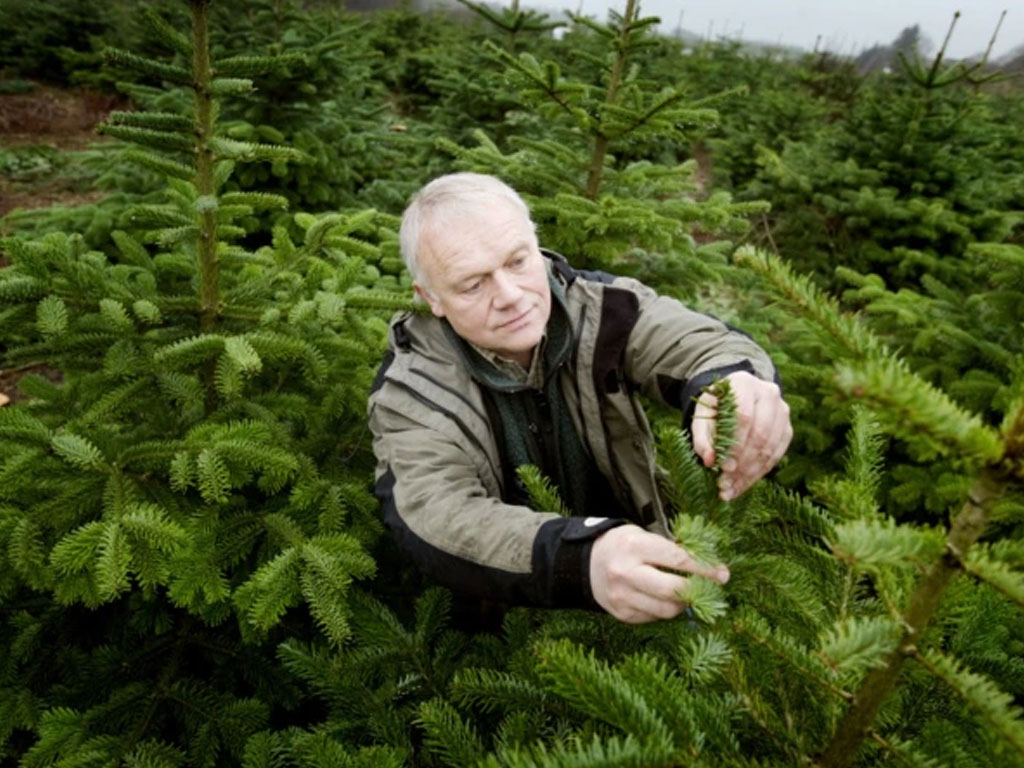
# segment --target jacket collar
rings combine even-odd
[[[546,337],[538,347],[538,353],[544,357],[536,362],[543,364],[541,386],[558,370],[568,357],[572,347],[572,326],[563,288],[553,270],[549,269],[549,283],[551,294],[551,310],[546,329]],[[496,365],[471,344],[457,334],[445,318],[441,318],[441,326],[449,342],[474,379],[481,385],[497,391],[513,392],[529,389],[528,383],[513,376],[505,369]]]

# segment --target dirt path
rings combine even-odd
[[[4,147],[11,147],[41,144],[67,150],[80,149],[99,138],[95,133],[94,128],[112,109],[124,107],[124,99],[116,95],[81,89],[62,89],[37,84],[30,92],[17,94],[0,94],[0,139]]]
[[[71,205],[93,202],[104,195],[100,191],[83,187],[82,180],[61,174],[58,162],[49,174],[44,162],[39,169],[19,167],[13,158],[29,156],[34,149],[41,156],[47,152],[54,158],[63,161],[63,153],[79,150],[105,139],[95,134],[95,127],[113,109],[125,106],[125,100],[115,95],[80,89],[61,89],[37,84],[29,93],[13,94],[0,94],[0,152],[9,162],[0,166],[0,217],[15,208],[30,209],[58,204]]]
[[[98,200],[105,192],[91,188],[73,173],[66,173],[65,154],[104,140],[95,133],[95,127],[113,109],[126,107],[125,100],[117,96],[80,89],[67,90],[38,85],[26,94],[0,94],[0,158],[7,161],[0,169],[0,217],[14,208],[30,209],[58,204],[70,206]],[[59,372],[40,362],[16,369],[0,370],[0,407],[23,398],[17,388],[18,380],[27,373],[39,374],[56,381],[60,380]],[[0,248],[0,270],[10,264]]]
[[[692,157],[697,163],[697,167],[695,175],[695,182],[697,186],[697,199],[701,200],[707,198],[712,180],[712,160],[709,148],[702,142],[697,142],[692,147],[691,151]]]

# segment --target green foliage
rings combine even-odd
[[[5,148],[0,151],[0,173],[6,178],[12,180],[29,180],[50,175],[67,161],[55,148],[44,146],[30,146],[19,148]]]
[[[963,286],[962,257],[970,243],[1003,240],[1020,221],[1021,188],[1015,180],[1020,163],[1019,142],[1008,136],[1009,124],[995,117],[1009,106],[1000,95],[959,88],[932,91],[892,78],[877,78],[865,84],[847,116],[804,142],[791,142],[778,151],[763,149],[761,180],[751,186],[752,193],[769,197],[778,213],[770,219],[776,244],[794,255],[801,270],[822,272],[818,265],[830,264],[841,254],[842,264],[863,273],[873,272],[896,285],[919,286],[925,274]],[[1005,161],[994,162],[986,158],[1003,155],[1005,146],[1013,146]]]
[[[821,758],[867,679],[888,668],[893,686],[861,745],[844,752],[859,765],[1015,765],[1021,762],[1019,699],[1024,693],[1021,524],[1022,306],[1020,96],[1014,85],[928,88],[928,67],[862,78],[848,61],[822,53],[795,59],[655,37],[632,2],[606,24],[576,16],[557,42],[543,13],[465,3],[488,21],[487,29],[400,9],[359,18],[330,4],[267,0],[208,4],[211,47],[205,94],[193,92],[197,50],[182,3],[149,3],[137,25],[121,1],[87,9],[71,0],[43,5],[11,1],[0,24],[0,65],[16,72],[122,88],[136,109],[111,114],[103,131],[120,140],[69,158],[43,147],[0,151],[4,176],[26,186],[64,177],[107,191],[104,200],[75,208],[15,212],[6,218],[0,286],[0,367],[50,373],[20,377],[17,402],[0,412],[0,760],[47,765],[796,765]],[[509,610],[499,633],[461,634],[466,606],[439,589],[410,596],[411,574],[379,540],[363,403],[384,347],[387,313],[416,310],[398,251],[395,215],[419,183],[454,166],[496,172],[527,195],[544,243],[583,265],[640,276],[661,292],[688,297],[762,339],[778,362],[798,434],[777,476],[727,504],[679,429],[657,430],[673,536],[699,561],[729,565],[728,584],[690,578],[682,618],[637,628],[586,612]],[[948,523],[976,499],[989,523],[979,544],[951,547]],[[932,571],[951,568],[939,605],[910,641],[904,632]],[[744,236],[785,253],[793,265],[744,248],[730,270],[722,236]],[[524,479],[540,508],[562,508],[550,484],[530,473]],[[728,456],[728,398],[722,397],[715,452]],[[992,500],[978,476],[993,476],[1003,498]],[[937,67],[938,85],[962,71]]]
[[[861,734],[883,710],[883,702],[895,686],[903,658],[918,649],[913,644],[937,614],[940,599],[956,569],[972,572],[971,562],[978,562],[977,576],[990,578],[1012,598],[1018,590],[1013,570],[967,552],[982,533],[1001,493],[1016,492],[1013,476],[1020,417],[1016,405],[1006,418],[1001,436],[980,418],[961,409],[942,391],[924,381],[906,362],[888,352],[876,335],[840,312],[833,301],[819,294],[772,259],[744,257],[744,261],[770,279],[772,291],[791,304],[808,323],[803,333],[823,340],[832,337],[832,349],[839,351],[834,384],[845,395],[860,399],[874,412],[869,420],[862,409],[855,412],[856,427],[847,458],[849,472],[859,477],[860,493],[845,482],[827,481],[817,484],[823,494],[839,501],[851,519],[838,525],[829,540],[834,554],[848,568],[840,619],[826,639],[824,652],[836,667],[855,674],[870,668],[860,697],[842,721],[822,760],[828,765],[847,765]],[[877,488],[882,443],[871,435],[883,430],[906,442],[918,461],[947,462],[963,473],[976,473],[972,482],[960,484],[959,505],[948,530],[919,528],[884,518],[862,489]],[[848,614],[855,602],[858,574],[870,573],[875,592],[892,615],[906,623],[902,627],[880,617],[861,620]],[[1002,738],[1014,743],[1015,712],[1007,709],[1008,697],[990,692],[985,703],[999,714],[981,709],[983,716]],[[956,663],[931,663],[924,658],[919,657],[932,674],[948,681],[955,676]],[[966,690],[981,686],[968,674],[960,681]],[[925,576],[916,582],[908,571],[915,566],[925,569]],[[938,640],[942,632],[928,632],[922,639]],[[950,554],[967,559],[953,563]],[[993,467],[1005,467],[993,476]],[[915,300],[908,291],[905,301]]]
[[[493,10],[485,4],[473,2],[469,0],[458,0],[464,5],[502,31],[506,34],[508,50],[512,51],[516,49],[519,34],[525,32],[541,33],[565,26],[560,22],[548,22],[548,14],[529,9],[520,9],[517,1],[509,8],[502,8],[498,11]]]
[[[380,54],[379,28],[354,14],[343,13],[326,3],[311,13],[303,12],[298,2],[262,0],[248,5],[245,15],[214,7],[214,23],[223,30],[215,50],[214,72],[228,84],[228,79],[252,78],[261,98],[244,100],[224,110],[225,140],[253,144],[267,141],[285,143],[302,153],[305,163],[293,167],[280,162],[267,167],[247,162],[240,165],[231,183],[245,190],[272,190],[285,196],[291,204],[311,211],[377,205],[396,213],[410,193],[427,178],[421,165],[429,162],[427,142],[419,135],[426,130],[389,112],[390,95],[381,84],[392,64]]]
[[[593,55],[596,65],[582,78],[564,77],[559,61],[540,61],[528,52],[516,56],[491,44],[489,54],[504,65],[520,102],[543,121],[544,131],[536,137],[532,128],[496,141],[481,129],[474,132],[472,149],[442,138],[437,145],[456,157],[458,167],[502,176],[525,196],[543,241],[578,265],[625,271],[647,279],[660,278],[677,293],[693,297],[701,280],[715,279],[708,263],[719,261],[715,249],[696,245],[695,231],[737,233],[746,229],[742,218],[764,209],[759,203],[735,204],[722,192],[702,198],[692,180],[695,164],[678,155],[653,159],[660,141],[677,148],[691,139],[696,129],[708,126],[717,116],[706,104],[685,99],[682,86],[657,88],[652,81],[641,78],[634,59],[656,44],[649,33],[657,18],[639,18],[635,2],[630,1],[623,16],[613,12],[610,24],[603,25],[581,16],[573,21],[593,37],[600,53]]]
[[[540,511],[555,512],[564,517],[569,517],[570,513],[549,478],[543,475],[535,465],[522,465],[516,469],[516,474],[524,486],[531,499],[533,508]]]
[[[112,114],[106,130],[145,147],[133,157],[169,174],[162,197],[121,210],[121,226],[94,250],[81,236],[61,233],[4,241],[11,264],[1,271],[4,368],[43,357],[60,375],[59,386],[25,383],[27,403],[0,411],[0,476],[4,477],[0,550],[5,572],[0,587],[4,608],[0,647],[12,650],[32,626],[31,652],[9,654],[0,682],[14,703],[9,722],[21,732],[0,751],[33,766],[82,758],[159,765],[241,762],[248,738],[268,728],[270,707],[291,708],[298,699],[281,666],[264,661],[283,625],[338,646],[352,633],[349,584],[376,571],[368,549],[380,532],[364,488],[369,465],[362,403],[383,349],[388,286],[352,280],[367,268],[363,257],[394,241],[391,219],[372,211],[324,220],[313,237],[297,247],[286,232],[261,246],[257,212],[278,211],[288,205],[281,195],[229,190],[235,162],[301,160],[294,148],[217,138],[209,78],[197,60],[171,64],[133,54],[113,54],[121,64],[165,80],[196,85],[192,107]],[[374,309],[353,311],[344,304],[349,290],[374,288]],[[179,51],[193,46],[154,16],[151,22]],[[193,4],[195,30],[203,29],[205,4]],[[308,301],[333,311],[297,313]],[[296,740],[280,747],[301,751]]]
[[[324,727],[348,745],[386,745],[397,752],[411,754],[414,750],[413,738],[414,725],[426,730],[431,750],[455,759],[476,751],[476,736],[455,711],[438,699],[460,665],[477,656],[467,638],[446,628],[451,596],[435,588],[422,594],[413,605],[414,617],[407,626],[389,608],[374,598],[357,592],[351,593],[354,632],[348,645],[333,650],[321,640],[306,644],[293,637],[280,644],[278,654],[286,668],[312,690],[314,697],[323,701],[328,711]]]
[[[964,669],[953,660],[940,654],[932,652],[918,658],[921,663],[950,686],[974,708],[1016,749],[1020,757],[1024,757],[1024,726],[1021,721],[1022,710],[1014,704],[1012,698],[1000,690],[989,680],[982,676]]]
[[[105,3],[101,6],[81,0],[64,0],[44,6],[22,0],[13,0],[5,3],[0,20],[0,69],[57,83],[68,83],[78,66],[74,51],[93,51],[93,43],[102,33],[124,36],[130,34],[131,26],[128,3],[120,2]]]
[[[725,463],[732,454],[736,443],[736,435],[739,427],[736,404],[728,379],[721,379],[706,390],[715,398],[714,435],[713,444],[715,456],[715,469],[721,472]]]
[[[421,705],[417,724],[426,731],[425,747],[439,756],[444,764],[453,768],[478,763],[485,752],[479,737],[470,725],[466,723],[452,706],[443,700],[432,700]]]

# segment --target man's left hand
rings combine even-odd
[[[764,381],[748,373],[740,371],[727,376],[736,405],[737,429],[733,451],[722,465],[723,471],[719,479],[719,492],[722,500],[730,500],[739,496],[775,466],[787,449],[793,434],[789,416],[789,407],[782,398],[780,388],[774,383]],[[691,430],[695,450],[707,467],[712,467],[716,460],[713,442],[717,402],[713,395],[704,392],[698,400],[694,413]]]

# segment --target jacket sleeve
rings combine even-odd
[[[635,296],[637,314],[624,349],[625,375],[650,398],[683,410],[683,425],[689,425],[697,398],[703,388],[717,379],[737,371],[745,371],[765,380],[780,384],[777,372],[768,354],[747,335],[712,316],[690,310],[674,298],[662,296],[635,280],[619,277],[612,286],[624,288]]]
[[[378,463],[376,489],[385,521],[400,548],[429,576],[449,588],[508,603],[553,607],[595,607],[589,581],[590,550],[595,536],[626,521],[616,519],[565,517],[505,503],[488,492],[468,451],[442,432],[407,415],[418,410],[403,411],[371,405],[370,420]]]

